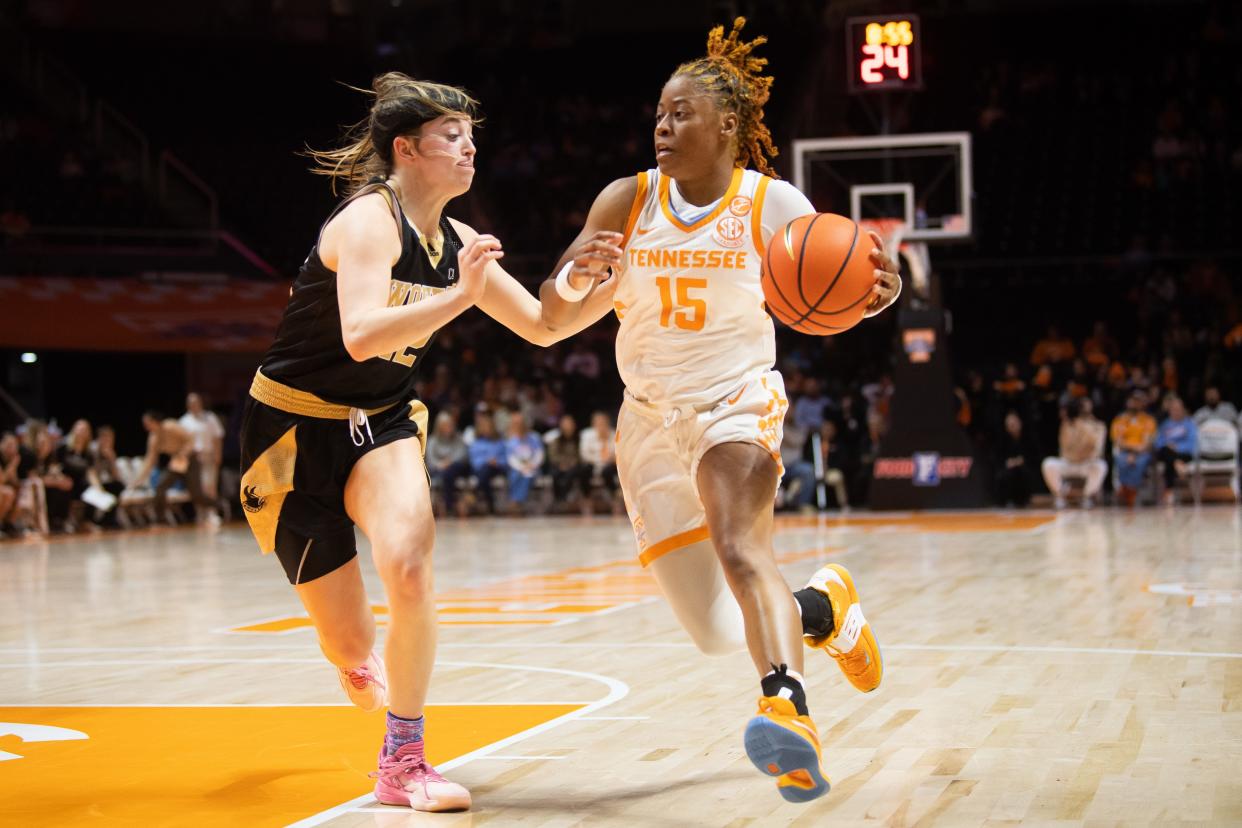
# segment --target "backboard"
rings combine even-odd
[[[942,242],[969,239],[972,233],[972,201],[971,136],[966,131],[840,138],[799,139],[794,141],[794,185],[808,196],[818,211],[847,215],[856,220],[901,219],[904,241]]]

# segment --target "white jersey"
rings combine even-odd
[[[686,204],[670,178],[653,169],[638,175],[638,190],[625,228],[624,261],[613,301],[620,324],[616,346],[619,372],[628,392],[637,399],[659,407],[700,406],[720,401],[775,364],[774,324],[765,309],[760,280],[762,254],[773,231],[794,218],[815,212],[807,199],[793,187],[752,170],[736,169],[726,194],[715,204],[697,207]]]

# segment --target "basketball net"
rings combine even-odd
[[[857,222],[861,230],[877,232],[883,242],[885,250],[901,267],[901,262],[897,255],[901,254],[908,265],[908,274],[903,274],[903,278],[908,276],[909,286],[919,298],[926,300],[930,294],[930,258],[926,242],[903,242],[907,226],[902,218],[861,218]]]

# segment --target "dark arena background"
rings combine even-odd
[[[0,0],[0,667],[0,823],[16,825],[748,825],[1242,822],[1242,515],[1238,508],[1242,370],[1242,5],[1195,0],[874,0],[375,0]],[[367,795],[380,719],[345,706],[296,596],[246,528],[239,435],[250,384],[321,224],[339,201],[305,152],[333,147],[365,111],[371,78],[390,70],[467,88],[481,103],[474,185],[445,212],[504,243],[503,267],[536,294],[608,182],[654,167],[652,132],[661,88],[676,65],[701,56],[708,28],[742,15],[775,81],[765,115],[780,153],[774,166],[822,211],[848,215],[900,246],[903,293],[893,308],[837,336],[809,336],[776,324],[777,360],[788,393],[775,530],[777,564],[800,587],[813,561],[844,554],[864,588],[890,676],[874,695],[858,696],[811,650],[806,671],[834,790],[806,807],[785,804],[744,758],[740,733],[754,696],[745,655],[707,661],[694,649],[636,556],[610,445],[623,390],[614,355],[615,315],[550,348],[536,348],[472,308],[448,324],[420,363],[415,395],[465,453],[488,420],[504,440],[520,419],[547,450],[519,486],[466,459],[431,471],[441,648],[428,709],[440,768],[473,790],[474,810],[422,821]],[[211,506],[195,505],[183,482],[157,494],[170,460],[149,452],[143,412],[179,419],[192,434]],[[384,595],[366,554],[359,556],[374,601]]]

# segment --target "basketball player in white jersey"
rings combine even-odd
[[[722,26],[709,33],[707,57],[680,66],[664,86],[657,110],[654,136],[657,168],[611,184],[596,198],[580,236],[562,260],[560,272],[541,286],[542,312],[549,327],[582,326],[582,305],[610,292],[619,322],[616,360],[627,391],[617,424],[618,470],[642,565],[649,567],[683,626],[704,653],[721,654],[747,647],[762,679],[759,712],[747,725],[744,746],[757,768],[776,778],[780,792],[788,801],[805,802],[827,793],[816,728],[808,713],[802,682],[802,642],[830,653],[855,688],[868,693],[880,684],[883,663],[848,571],[836,564],[820,569],[805,588],[792,595],[777,568],[773,552],[774,497],[781,474],[779,449],[787,400],[781,375],[775,369],[775,328],[764,307],[759,264],[772,232],[815,209],[792,185],[774,179],[766,157],[776,154],[762,117],[772,79],[759,74],[766,61],[750,54],[765,38],[740,42],[741,17],[726,38]],[[895,265],[873,233],[876,284],[868,315],[877,314],[896,300],[902,285]],[[609,257],[618,259],[610,279],[597,262]],[[611,243],[600,231],[614,231]]]

